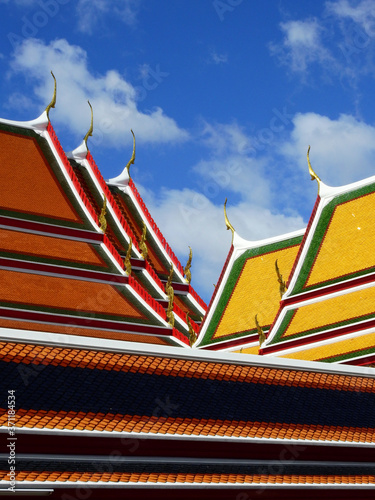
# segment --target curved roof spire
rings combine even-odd
[[[48,106],[46,107],[45,111],[47,115],[48,121],[49,119],[49,112],[51,108],[55,108],[57,91],[57,86],[56,79],[52,71],[51,70],[51,74],[54,80],[54,91],[52,99]]]
[[[135,160],[135,154],[136,146],[135,135],[132,129],[131,128],[131,132],[133,136],[133,150],[131,158],[125,167],[130,178],[130,172],[129,172],[131,163],[132,164],[134,164]]]
[[[234,238],[235,230],[229,220],[227,216],[226,206],[227,200],[227,198],[226,197],[224,204],[224,213],[225,221],[227,229],[232,231],[232,244]]]
[[[136,144],[135,135],[132,129],[131,128],[131,132],[133,136],[133,150],[132,155],[129,161],[126,166],[121,173],[117,176],[106,181],[108,184],[118,186],[121,190],[121,187],[125,187],[128,185],[130,177],[130,173],[129,172],[131,164],[134,164],[135,160]]]
[[[93,130],[93,109],[91,105],[90,101],[88,101],[91,111],[91,120],[90,127],[84,138],[82,142],[77,148],[70,152],[66,153],[68,158],[71,158],[77,161],[81,161],[85,159],[86,158],[88,153],[88,149],[87,142],[89,137],[92,136]]]
[[[93,109],[91,104],[89,100],[88,99],[88,103],[90,107],[91,111],[91,122],[90,127],[84,138],[84,141],[87,148],[87,143],[89,136],[92,136],[93,130]]]
[[[307,154],[307,159],[310,176],[311,176],[311,180],[317,180],[318,184],[318,194],[320,191],[321,181],[320,177],[316,174],[311,165],[309,157],[310,148],[310,144],[308,147]]]

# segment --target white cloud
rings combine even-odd
[[[78,25],[80,30],[87,33],[92,33],[97,24],[103,15],[111,15],[123,21],[126,25],[131,26],[135,24],[140,4],[140,0],[78,0],[77,13],[79,17]]]
[[[311,146],[310,158],[314,169],[326,184],[335,185],[343,185],[375,174],[375,127],[357,119],[350,115],[341,114],[336,120],[315,113],[295,114],[293,121],[294,128],[289,141],[284,145],[282,150],[285,155],[301,168],[306,169],[306,151],[309,143]]]
[[[88,128],[90,117],[87,99],[89,99],[94,108],[94,136],[92,140],[107,146],[116,146],[126,138],[131,139],[128,129],[133,128],[139,142],[172,142],[184,140],[188,137],[187,132],[179,128],[173,119],[165,115],[161,107],[148,112],[139,111],[137,102],[139,91],[152,91],[142,88],[136,89],[115,70],[109,70],[103,75],[91,73],[88,67],[87,54],[81,47],[70,45],[65,39],[56,40],[47,45],[37,39],[27,39],[15,52],[12,68],[13,72],[21,72],[35,80],[34,93],[45,105],[52,94],[52,79],[47,77],[51,68],[57,78],[58,86],[56,110],[53,110],[53,119],[65,125],[78,136],[83,136]],[[152,80],[155,86],[163,83],[161,78]]]
[[[252,140],[238,124],[215,124],[203,123],[202,138],[208,149],[207,157],[198,162],[192,169],[195,173],[198,189],[163,189],[158,191],[157,196],[141,187],[140,190],[151,213],[171,246],[184,264],[188,254],[188,244],[193,248],[193,286],[197,286],[199,292],[208,300],[213,292],[213,284],[217,282],[221,270],[230,247],[231,235],[225,226],[223,211],[224,199],[228,197],[227,211],[229,219],[241,237],[254,241],[303,228],[305,224],[301,215],[287,207],[282,211],[274,207],[279,198],[274,195],[276,180],[267,174],[273,159],[268,157],[252,158],[247,155],[245,145],[250,144]]]
[[[140,189],[151,212],[168,241],[184,264],[187,257],[189,244],[193,249],[193,283],[208,301],[219,276],[230,246],[231,236],[225,229],[223,210],[224,198],[228,196],[227,210],[229,219],[240,236],[253,241],[282,234],[303,228],[310,215],[317,189],[310,183],[306,158],[307,146],[311,145],[310,157],[314,169],[324,182],[331,185],[343,185],[375,174],[375,127],[348,115],[341,115],[336,119],[314,113],[298,113],[292,120],[293,128],[290,134],[273,143],[272,156],[264,152],[253,158],[248,156],[242,146],[244,142],[251,144],[252,140],[238,124],[205,124],[203,134],[209,155],[193,167],[199,189],[159,190],[157,196],[141,187]]]
[[[337,1],[330,1],[325,4],[328,12],[337,16],[338,18],[351,20],[361,26],[368,36],[375,36],[375,3],[371,0],[362,0],[354,5],[347,0],[339,0]]]
[[[322,40],[322,36],[324,29],[317,19],[311,19],[303,21],[298,20],[281,23],[280,27],[284,35],[283,40],[281,44],[270,43],[270,49],[272,54],[277,56],[282,64],[286,64],[293,72],[305,73],[311,63],[327,64],[328,62],[333,63],[333,58],[328,50],[324,45]]]
[[[140,188],[149,209],[170,245],[179,256],[184,265],[188,255],[188,245],[193,248],[192,284],[208,301],[213,292],[213,284],[216,284],[231,244],[231,232],[226,230],[223,212],[223,202],[219,205],[213,203],[212,199],[197,191],[187,189],[179,190],[162,190],[158,192],[157,198],[151,193]],[[240,235],[254,241],[303,228],[304,224],[301,216],[288,217],[282,214],[273,213],[268,209],[260,207],[247,201],[232,206],[228,201],[227,209],[229,219]]]
[[[202,134],[204,143],[209,149],[209,158],[200,160],[193,168],[202,180],[201,185],[204,194],[212,198],[221,193],[224,202],[224,193],[235,192],[260,205],[268,204],[270,196],[269,183],[264,174],[265,161],[261,158],[254,159],[246,154],[252,141],[237,123],[225,124],[210,124],[205,121]]]
[[[11,109],[27,109],[31,107],[32,105],[32,100],[27,96],[23,94],[16,92],[12,94],[11,94],[5,106],[6,108]]]
[[[219,53],[214,50],[213,49],[210,53],[209,57],[208,62],[211,63],[218,65],[220,64],[227,63],[228,61],[228,55],[225,53]]]

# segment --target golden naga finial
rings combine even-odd
[[[186,322],[188,326],[189,330],[189,341],[190,347],[194,347],[193,346],[197,340],[197,335],[192,326],[191,321],[190,323],[189,313],[187,313],[186,316]]]
[[[146,243],[146,239],[147,227],[144,221],[143,222],[143,227],[142,236],[139,245],[139,247],[141,251],[141,255],[145,261],[146,259],[147,261],[148,253],[148,249]]]
[[[135,136],[133,130],[131,130],[131,132],[133,136],[133,150],[131,158],[127,164],[126,167],[129,176],[130,178],[130,172],[129,172],[131,164],[134,164],[135,160],[135,151],[136,147]]]
[[[173,312],[174,298],[174,290],[172,286],[173,267],[173,263],[172,262],[170,271],[167,282],[165,286],[165,291],[167,295],[169,300],[166,314],[170,326],[174,327],[174,324],[175,320]]]
[[[103,205],[99,218],[99,222],[100,228],[105,234],[107,227],[107,221],[105,215],[106,215],[106,211],[107,201],[106,197],[103,192],[104,199],[103,201]]]
[[[312,168],[309,157],[310,147],[310,145],[309,145],[307,153],[307,159],[310,176],[311,176],[311,180],[317,180],[318,184],[318,188],[320,188],[321,179],[319,177],[314,171]]]
[[[90,127],[84,138],[84,142],[85,142],[87,148],[87,143],[89,136],[92,136],[93,130],[93,109],[91,104],[89,100],[88,102],[89,106],[90,106],[91,112],[91,120]]]
[[[57,91],[57,86],[56,79],[52,71],[51,70],[51,74],[54,80],[54,91],[53,96],[51,101],[47,107],[45,111],[46,111],[47,117],[49,120],[49,112],[51,108],[55,108]]]
[[[259,342],[261,347],[262,345],[266,339],[265,335],[262,328],[261,328],[257,319],[257,316],[259,315],[255,315],[255,322],[257,330],[259,337]]]
[[[128,275],[129,277],[131,274],[132,269],[131,262],[131,258],[132,242],[132,238],[130,238],[128,247],[126,255],[124,261],[125,268]]]
[[[190,251],[189,252],[189,257],[186,265],[184,269],[184,272],[186,277],[186,281],[189,285],[191,283],[191,279],[192,279],[190,268],[191,268],[192,258],[192,250],[190,246],[189,247]]]
[[[275,266],[277,277],[278,278],[280,295],[282,297],[283,295],[287,290],[286,284],[284,280],[283,279],[278,266],[278,260],[275,261]]]
[[[235,230],[232,225],[229,221],[228,216],[227,218],[227,214],[226,207],[227,199],[226,197],[224,204],[224,213],[225,221],[227,229],[232,231],[232,244],[233,242],[233,241]]]

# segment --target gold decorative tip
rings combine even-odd
[[[186,281],[189,285],[191,282],[192,276],[190,271],[192,260],[192,250],[190,246],[189,247],[190,251],[189,252],[189,257],[186,265],[184,269],[184,272],[186,277]]]
[[[132,238],[130,238],[128,247],[125,259],[124,260],[125,269],[128,275],[129,276],[130,276],[132,271],[131,260],[132,241]]]
[[[318,184],[318,189],[319,191],[320,187],[321,180],[317,174],[314,171],[311,165],[309,157],[310,147],[310,145],[309,145],[307,153],[307,159],[309,171],[311,178],[311,180],[317,180]]]
[[[131,132],[133,136],[133,150],[131,158],[127,164],[126,167],[128,174],[130,177],[130,172],[129,172],[131,164],[134,164],[135,160],[135,151],[136,147],[135,136],[133,130],[131,130]]]
[[[172,262],[170,271],[167,282],[165,286],[165,291],[168,297],[168,305],[166,313],[169,325],[170,325],[173,329],[175,320],[173,312],[174,300],[174,290],[172,286],[173,268],[173,264]]]
[[[57,91],[57,84],[56,79],[52,71],[51,70],[51,74],[54,80],[54,91],[52,99],[50,103],[47,107],[45,111],[46,111],[47,117],[49,120],[49,112],[51,108],[55,108]]]
[[[260,326],[257,317],[259,315],[255,315],[255,322],[257,330],[259,337],[259,342],[261,347],[262,345],[266,339],[265,335],[262,328]]]
[[[107,228],[107,221],[105,215],[106,215],[106,211],[107,201],[106,197],[103,192],[104,199],[103,202],[103,206],[99,217],[99,221],[100,229],[101,229],[103,233],[105,233]]]
[[[142,256],[144,260],[147,260],[148,254],[148,249],[146,243],[147,231],[147,227],[144,221],[143,222],[143,227],[142,236],[140,241],[139,246],[141,252],[141,256]]]
[[[235,230],[232,225],[229,221],[228,216],[227,218],[227,214],[226,207],[227,199],[226,197],[224,204],[224,213],[225,221],[227,229],[232,231],[232,244],[233,242]]]
[[[276,260],[275,263],[275,267],[279,285],[280,296],[282,297],[283,295],[287,290],[286,284],[284,280],[283,279],[278,266],[278,260]]]
[[[93,130],[93,109],[91,104],[89,100],[88,102],[89,106],[90,106],[91,112],[91,122],[90,127],[84,138],[84,142],[85,142],[87,148],[87,142],[89,137],[92,136]]]
[[[189,342],[191,349],[197,340],[197,335],[192,326],[191,321],[190,323],[189,313],[187,313],[186,316],[186,322],[188,326],[189,330]]]

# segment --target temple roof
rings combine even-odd
[[[185,315],[190,314],[190,325],[197,333],[198,327],[194,319],[200,320],[207,307],[184,277],[182,266],[151,219],[140,196],[134,197],[139,201],[122,200],[120,208],[101,175],[85,142],[67,157],[62,148],[45,113],[39,119],[29,122],[14,122],[0,119],[0,163],[4,165],[1,185],[0,234],[0,261],[2,277],[7,286],[0,297],[0,325],[44,331],[69,331],[75,334],[108,338],[127,339],[133,334],[134,341],[189,345],[190,332]],[[180,288],[173,304],[175,328],[167,323],[165,309],[169,303],[163,281],[171,263],[175,264],[175,286]],[[148,224],[150,233],[146,241],[151,251],[144,259],[139,248],[139,227],[144,223]],[[133,211],[138,202],[143,208],[143,216],[137,211],[137,224],[129,224],[125,216],[129,211],[126,201]],[[133,275],[129,276],[124,264],[131,239],[133,244],[130,256]],[[163,264],[158,267],[156,257]],[[137,191],[132,181],[133,193]]]
[[[256,356],[209,353],[164,347],[149,347],[146,352],[132,344],[109,341],[100,344],[92,342],[92,348],[57,347],[51,334],[48,346],[32,342],[3,342],[0,347],[0,362],[4,384],[15,391],[17,402],[16,432],[21,443],[31,432],[38,435],[40,450],[31,457],[20,454],[17,469],[18,484],[53,484],[62,486],[67,482],[115,482],[123,484],[181,482],[226,484],[230,483],[271,484],[374,484],[373,464],[346,462],[328,464],[291,461],[276,475],[266,471],[269,463],[245,461],[215,460],[164,459],[157,461],[136,455],[129,459],[115,459],[110,476],[93,467],[93,462],[104,463],[103,455],[96,458],[83,457],[45,456],[43,449],[49,450],[55,436],[117,436],[142,439],[150,438],[223,442],[228,439],[235,443],[270,443],[288,445],[297,444],[302,451],[311,445],[330,444],[337,447],[337,456],[345,452],[343,446],[352,446],[352,454],[359,447],[373,446],[375,439],[373,412],[375,401],[375,375],[367,369],[329,366],[317,363],[272,359]],[[8,416],[5,412],[0,422],[5,430]],[[258,472],[262,466],[266,466],[264,475]]]
[[[213,348],[217,346],[226,347],[245,340],[258,345],[258,337],[255,319],[256,314],[260,324],[265,332],[269,329],[279,308],[280,300],[280,293],[277,274],[275,268],[276,260],[283,275],[287,277],[291,270],[301,243],[304,230],[256,242],[252,242],[241,239],[235,234],[234,244],[230,251],[220,279],[218,283],[200,334],[199,346]]]
[[[375,194],[375,177],[338,188],[323,187],[318,198],[288,284],[288,290],[283,296],[282,307],[262,348],[262,353],[302,359],[314,359],[328,362],[371,363],[375,355],[375,343],[373,337],[374,320],[373,303],[375,291],[374,278],[375,263],[372,248],[375,237],[372,223]]]

